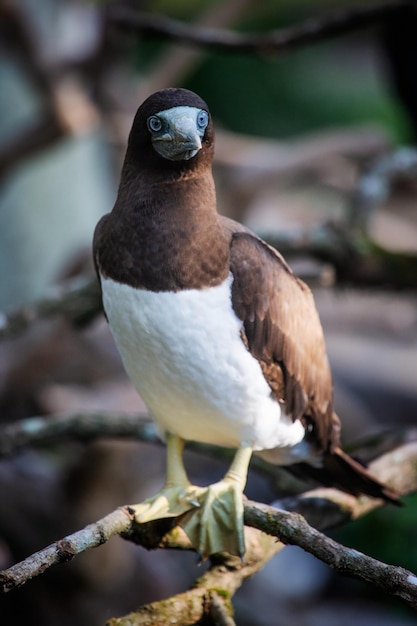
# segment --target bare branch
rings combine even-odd
[[[88,549],[99,546],[108,541],[111,536],[122,533],[130,527],[132,521],[125,508],[121,508],[114,511],[100,520],[52,544],[27,558],[23,561],[0,573],[0,591],[6,592],[22,585],[34,577],[40,574],[53,565],[70,561],[77,555]]]
[[[126,6],[115,5],[109,12],[110,21],[123,30],[147,36],[158,36],[196,46],[205,46],[235,52],[259,53],[257,54],[285,53],[297,48],[378,24],[392,17],[394,13],[412,7],[412,0],[392,0],[375,5],[361,6],[335,11],[325,17],[311,18],[302,23],[292,27],[271,32],[263,35],[243,34],[228,30],[190,26],[179,21],[153,14],[137,12]]]
[[[145,416],[124,414],[98,413],[76,413],[74,414],[43,417],[32,417],[8,424],[0,428],[0,457],[7,457],[30,445],[45,444],[63,439],[67,440],[88,441],[101,437],[115,437],[135,439],[151,443],[160,444],[161,440],[159,439],[153,422]]]
[[[158,55],[149,72],[138,88],[137,101],[142,101],[154,92],[169,85],[173,86],[178,85],[189,75],[205,53],[204,49],[185,49],[174,45],[170,45]],[[256,2],[256,0],[229,0],[225,3],[210,3],[193,24],[193,29],[209,29],[230,27],[235,22],[243,17]],[[112,17],[108,16],[110,23],[112,23]]]
[[[285,543],[299,546],[330,566],[342,575],[359,579],[372,584],[384,592],[399,598],[412,607],[417,609],[417,577],[409,571],[403,568],[385,564],[356,550],[345,547],[319,532],[307,523],[303,516],[285,511],[280,511],[269,506],[256,503],[248,503],[245,507],[245,523],[277,537]]]
[[[0,339],[16,336],[26,330],[32,323],[41,319],[53,318],[58,315],[62,315],[76,323],[84,323],[90,320],[102,310],[98,281],[94,279],[77,279],[72,282],[61,287],[57,286],[50,290],[45,298],[21,308],[9,314],[0,314]]]
[[[253,502],[245,503],[244,511],[246,524],[275,537],[287,544],[298,545],[328,564],[341,574],[372,583],[385,592],[395,596],[417,609],[417,577],[407,570],[382,563],[357,551],[342,546],[312,527],[306,520],[315,520],[320,515],[324,527],[342,523],[349,517],[356,517],[381,504],[380,501],[363,498],[358,499],[340,494],[340,499],[334,498],[334,490],[321,490],[320,498],[311,494],[285,500],[280,504],[288,509],[295,508],[301,501],[304,515]],[[171,526],[163,528],[157,524],[138,525],[133,522],[128,508],[124,507],[115,511],[97,522],[61,540],[3,572],[0,577],[1,589],[5,592],[23,584],[52,565],[71,559],[77,554],[105,542],[114,534],[120,534],[145,547],[160,547],[190,549],[190,545],[182,530]],[[392,475],[398,478],[392,485],[403,493],[407,490],[416,489],[417,479],[417,443],[413,442],[381,457],[370,466],[382,480]],[[275,541],[264,543],[261,534],[252,535],[248,528],[246,541],[251,557],[231,574],[232,578],[227,583],[222,579],[222,587],[233,593],[245,577],[257,570],[280,546]],[[332,514],[326,520],[324,502],[327,498],[328,503],[333,509]],[[350,514],[346,512],[346,505],[348,501],[360,503],[357,508],[352,507]],[[204,594],[215,585],[205,586],[207,581],[203,576],[199,583],[205,588]],[[408,475],[401,490],[402,474]],[[206,576],[214,575],[212,567]],[[117,621],[113,624],[124,624]]]
[[[178,527],[172,528],[172,521],[161,531],[161,524],[155,523],[140,525],[135,523],[129,511],[129,507],[125,506],[117,509],[103,518],[91,524],[80,530],[57,541],[6,570],[0,572],[0,593],[5,593],[20,586],[42,573],[51,566],[72,560],[75,556],[89,549],[97,547],[108,541],[112,536],[118,534],[146,548],[192,549],[191,544],[182,529]],[[238,587],[243,578],[250,576],[261,567],[256,561],[260,559],[248,558],[244,568],[239,559],[227,556],[220,559],[224,565],[225,559],[229,564],[229,569],[239,569],[240,574],[238,583],[232,575],[226,586],[232,594]],[[259,532],[248,529],[247,542],[249,551],[263,552],[265,548],[259,545]],[[268,543],[267,560],[281,548],[275,540]]]
[[[157,445],[163,445],[153,420],[146,415],[122,413],[79,412],[75,413],[32,417],[5,424],[0,427],[0,458],[7,458],[27,446],[46,445],[53,442],[72,440],[87,442],[108,437],[113,438],[133,439]],[[373,437],[371,442],[363,441],[359,452],[356,446],[354,452],[367,461],[379,455],[369,466],[370,470],[383,481],[388,483],[400,494],[409,493],[417,489],[417,480],[413,466],[417,453],[414,449],[417,441],[417,429],[409,429],[382,433],[379,438]],[[342,523],[348,514],[349,519],[355,519],[369,510],[378,501],[358,499],[336,490],[324,489],[316,489],[298,497],[293,503],[289,497],[280,503],[279,507],[287,508],[304,514],[304,506],[305,498],[322,498],[331,507],[344,512],[344,517],[336,519],[335,525]],[[190,441],[186,448],[216,458],[232,458],[233,454],[230,450]],[[277,468],[254,455],[250,467],[269,477],[276,479]],[[386,463],[385,452],[396,449],[395,462]],[[331,523],[320,527],[320,520],[315,520],[314,525],[321,528],[330,527]],[[308,500],[305,506],[308,515],[310,504]]]
[[[344,547],[312,527],[301,514],[278,510],[273,507],[249,501],[245,506],[245,523],[267,534],[278,538],[286,544],[297,545],[315,556],[332,567],[340,574],[371,583],[385,592],[395,596],[417,609],[417,577],[404,568],[388,565],[352,549]],[[119,534],[127,535],[132,526],[132,520],[127,508],[123,506],[97,522],[60,540],[1,573],[0,578],[1,591],[6,592],[25,583],[32,578],[42,573],[52,565],[67,562],[83,551],[98,546],[107,541],[112,535]],[[188,547],[186,542],[182,544],[175,535],[172,543],[166,536],[162,544],[166,547]],[[134,532],[135,540],[139,543],[141,529],[135,528]],[[252,568],[254,563],[248,559]]]

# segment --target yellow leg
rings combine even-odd
[[[187,477],[183,462],[183,457],[184,441],[177,436],[168,433],[166,438],[167,448],[167,475],[165,485],[156,495],[151,497],[136,505],[131,505],[129,508],[133,510],[136,523],[143,523],[158,519],[179,516],[199,506],[197,498],[197,493],[199,488],[191,485]]]

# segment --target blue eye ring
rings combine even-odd
[[[197,124],[200,129],[204,129],[207,127],[209,119],[208,112],[202,109],[197,115]]]
[[[154,115],[153,115],[149,117],[147,121],[147,125],[149,130],[154,133],[159,132],[162,128],[162,122],[158,116]]]

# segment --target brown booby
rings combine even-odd
[[[332,406],[332,382],[322,329],[310,289],[294,274],[280,254],[245,227],[218,214],[212,172],[214,129],[207,104],[197,95],[185,89],[166,89],[153,94],[138,108],[129,137],[116,203],[111,213],[99,220],[94,237],[94,258],[101,286],[104,310],[127,373],[147,405],[167,446],[167,474],[165,486],[157,495],[132,507],[138,523],[179,515],[181,524],[202,557],[221,551],[244,555],[243,492],[252,451],[274,464],[295,465],[326,485],[333,485],[356,495],[361,493],[396,503],[398,496],[340,449],[340,422]],[[237,449],[235,457],[223,480],[204,488],[189,484],[182,457],[184,442],[189,440]]]

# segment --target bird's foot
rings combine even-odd
[[[243,558],[245,551],[243,517],[243,500],[242,485],[234,480],[230,480],[226,477],[222,480],[205,488],[197,487],[196,497],[199,504],[199,507],[183,516],[178,522],[189,538],[192,544],[203,560],[214,553],[225,552]]]
[[[160,519],[180,516],[199,507],[198,495],[200,488],[188,484],[186,485],[178,485],[172,486],[166,485],[160,492],[138,504],[134,505],[129,505],[129,509],[133,515],[135,522],[140,524]]]
[[[178,518],[177,522],[188,536],[194,548],[203,559],[212,554],[224,552],[243,558],[245,550],[243,516],[243,491],[252,450],[250,446],[243,446],[237,450],[231,466],[222,480],[207,487],[192,486],[188,481],[180,458],[184,441],[173,435],[167,437],[168,451],[168,460],[167,483],[159,493],[139,504],[129,507],[136,522],[140,524],[164,518]]]

